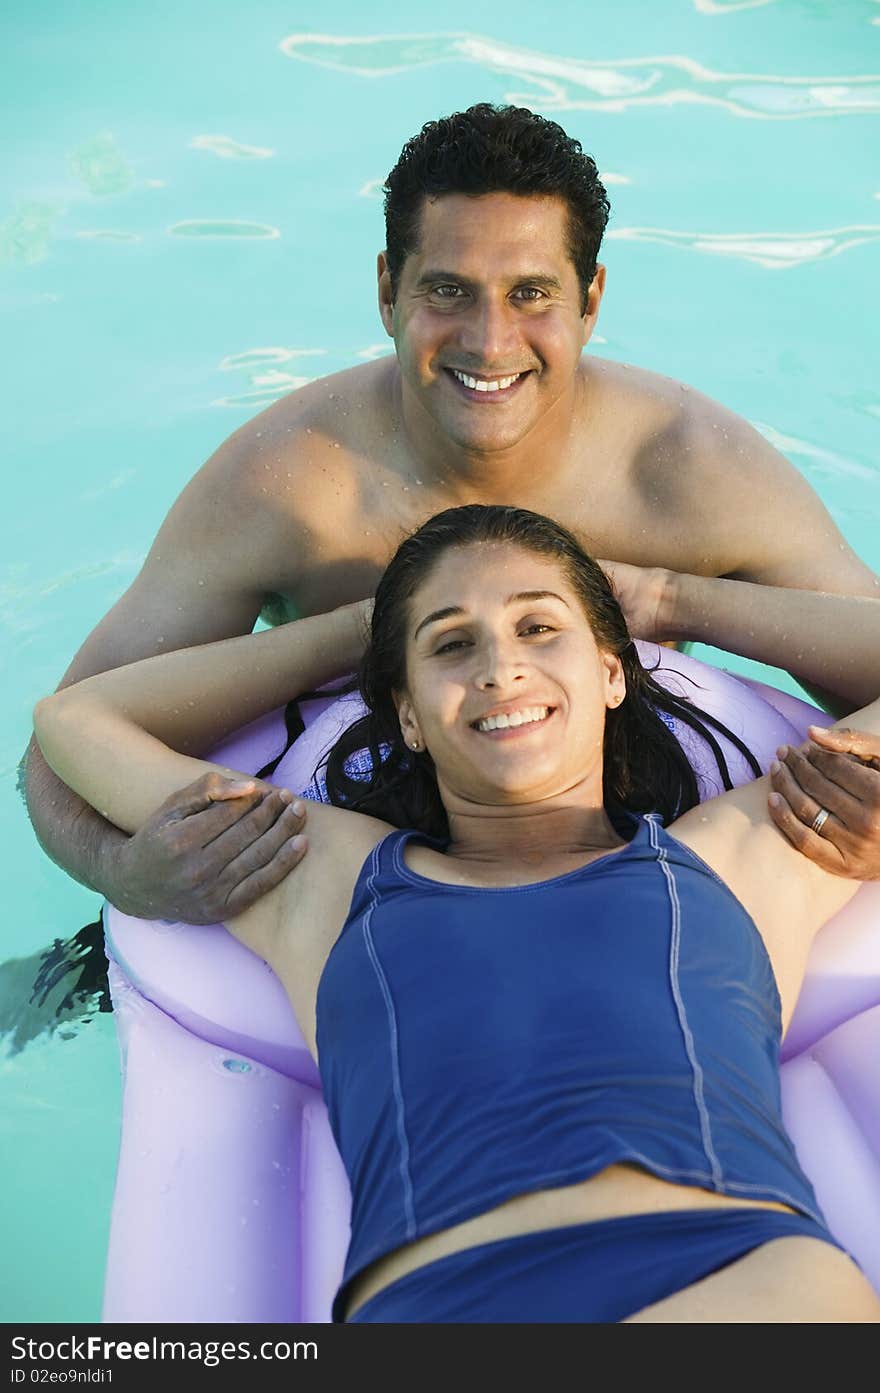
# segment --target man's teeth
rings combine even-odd
[[[527,723],[542,721],[549,713],[550,708],[543,706],[539,707],[528,708],[508,713],[503,713],[485,718],[476,723],[477,730],[483,732],[501,728],[515,727]]]
[[[480,379],[469,376],[457,370],[453,370],[453,375],[469,389],[484,392],[492,392],[504,389],[511,386],[522,374],[517,373],[512,376],[491,380]]]

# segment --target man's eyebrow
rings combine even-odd
[[[547,599],[556,599],[570,609],[567,601],[557,593],[547,590],[532,590],[518,592],[507,597],[505,603],[509,605],[517,602]],[[447,606],[428,615],[419,623],[412,638],[417,638],[422,629],[429,625],[450,617],[464,614],[465,610],[459,606]]]
[[[435,283],[453,283],[469,289],[475,288],[476,282],[456,272],[437,268],[432,268],[424,271],[418,278],[417,289]],[[543,273],[523,273],[512,278],[512,286],[528,285],[549,291],[558,291],[562,288],[560,280],[551,274]]]

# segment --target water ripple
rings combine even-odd
[[[248,370],[253,367],[261,367],[268,364],[275,364],[288,361],[293,358],[324,355],[329,351],[325,348],[260,347],[244,351],[240,353],[226,356],[219,365],[221,371],[238,370]]]
[[[738,258],[772,269],[783,269],[831,257],[858,245],[880,239],[880,225],[854,225],[830,230],[793,233],[748,233],[714,234],[646,227],[628,227],[611,229],[607,235],[608,239],[651,242],[722,256]]]
[[[133,171],[111,134],[101,133],[78,147],[69,155],[68,161],[71,172],[94,196],[109,196],[127,191],[133,183]]]
[[[720,105],[735,115],[765,119],[786,119],[880,111],[880,75],[825,76],[815,77],[744,73],[723,73],[709,69],[684,55],[621,59],[610,62],[582,60],[515,47],[500,40],[464,32],[339,37],[320,34],[292,34],[281,41],[279,48],[288,57],[371,78],[382,77],[440,63],[465,62],[529,85],[527,89],[506,91],[505,100],[518,104],[538,105],[545,110],[585,109],[621,111],[633,106],[690,104]]]
[[[0,225],[0,265],[33,265],[45,259],[54,224],[63,211],[57,206],[39,201],[32,200],[20,203],[10,218]]]
[[[726,0],[726,3],[720,3],[720,0],[693,0],[694,7],[698,13],[709,15],[719,15],[728,14],[736,11],[762,7],[772,3],[776,3],[776,0]]]
[[[327,348],[293,348],[276,346],[255,348],[224,357],[219,364],[219,371],[236,371],[245,373],[250,383],[250,390],[213,400],[211,406],[256,409],[267,406],[293,391],[308,384],[314,378],[281,371],[276,365],[298,358],[325,355]]]
[[[196,135],[190,142],[191,148],[207,150],[221,158],[246,160],[271,158],[275,153],[274,149],[252,146],[236,141],[230,136],[221,134],[215,135]]]
[[[776,449],[786,456],[793,455],[799,456],[808,462],[808,472],[813,475],[823,476],[833,480],[843,475],[867,482],[876,487],[878,470],[799,438],[786,435],[764,422],[753,420],[749,423]]]
[[[180,221],[168,229],[170,235],[182,237],[209,239],[276,239],[280,237],[280,230],[269,225],[237,220],[203,220]]]
[[[122,230],[110,229],[80,230],[75,234],[77,238],[91,240],[105,240],[121,242],[141,241],[141,234]]]

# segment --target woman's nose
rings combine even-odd
[[[507,646],[499,644],[490,644],[485,649],[478,676],[478,684],[481,689],[503,690],[525,675],[525,666],[521,657]]]

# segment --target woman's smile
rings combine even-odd
[[[489,713],[470,723],[472,729],[481,734],[490,736],[496,739],[508,739],[527,735],[545,727],[556,711],[557,707],[539,704],[526,705],[509,703],[506,707],[496,707]]]

